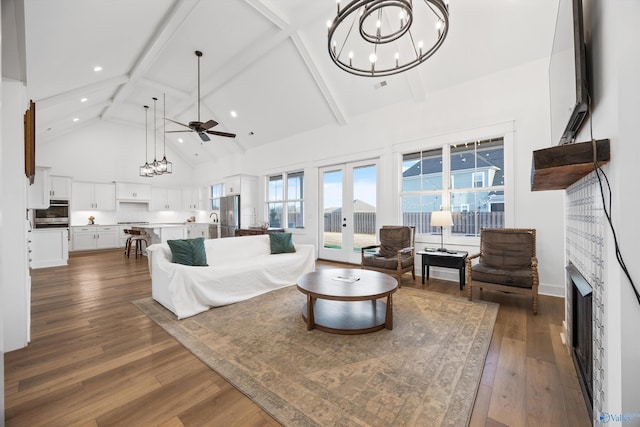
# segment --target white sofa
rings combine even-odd
[[[268,234],[218,239],[209,239],[204,242],[208,267],[187,266],[171,262],[171,250],[166,243],[150,245],[147,249],[149,267],[152,279],[152,297],[181,319],[203,312],[212,307],[222,306],[248,299],[267,292],[294,284],[301,275],[314,270],[315,266],[315,250],[313,245],[295,243],[296,253],[270,254],[270,239]]]

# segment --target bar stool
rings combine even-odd
[[[137,259],[138,255],[143,256],[143,244],[145,251],[148,244],[145,233],[144,235],[140,230],[126,229],[122,231],[129,236],[125,244],[125,256],[129,257],[131,249],[132,244],[136,244],[134,245],[134,252]]]

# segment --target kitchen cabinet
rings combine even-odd
[[[200,203],[200,188],[182,188],[182,208],[186,210],[203,210],[207,209]]]
[[[153,187],[151,191],[151,210],[156,211],[170,210],[174,211],[181,210],[183,201],[182,198],[182,193],[181,189],[157,187]]]
[[[111,211],[116,209],[115,196],[115,188],[114,184],[93,183],[85,182],[72,182],[72,193],[71,206],[74,211],[85,210],[94,210]]]
[[[68,237],[68,228],[51,228],[47,229],[29,230],[30,267],[35,269],[40,268],[68,265],[68,259],[69,244]]]
[[[210,239],[209,232],[209,224],[187,224],[187,238],[192,238],[203,237],[206,239]]]
[[[148,202],[151,200],[151,196],[152,188],[150,184],[128,183],[120,182],[116,182],[116,199],[121,201],[144,202]]]
[[[34,183],[28,186],[28,208],[33,209],[45,209],[49,208],[50,202],[49,194],[50,186],[50,168],[37,166],[34,179]]]
[[[234,175],[223,179],[225,195],[240,195],[240,226],[244,228],[255,225],[257,220],[256,216],[258,205],[258,177],[247,175]]]
[[[119,247],[120,226],[110,226],[88,225],[86,226],[77,226],[71,227],[72,249],[74,251],[94,250],[103,249],[115,248]]]
[[[71,198],[72,188],[72,181],[70,177],[58,176],[51,175],[50,177],[49,198],[53,200],[68,200]]]

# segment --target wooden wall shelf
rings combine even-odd
[[[561,145],[539,150],[533,151],[531,178],[531,191],[566,189],[569,186],[594,170],[592,141],[587,142]],[[596,140],[596,155],[598,166],[608,163],[610,159],[610,143],[609,139]]]

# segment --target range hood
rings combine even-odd
[[[594,144],[589,141],[587,142],[561,145],[534,151],[532,159],[531,182],[531,191],[566,189],[569,186],[594,170]],[[608,163],[610,159],[610,143],[609,138],[595,141],[597,164],[602,165]]]

